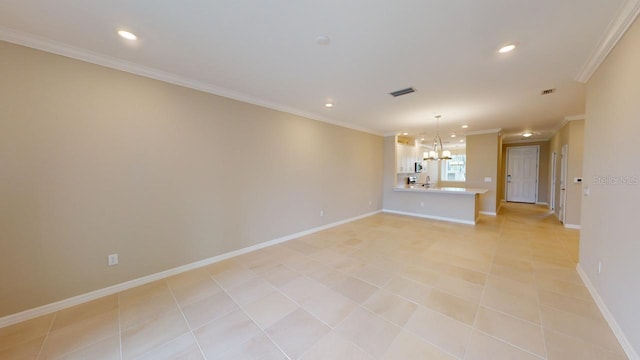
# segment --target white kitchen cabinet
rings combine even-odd
[[[396,146],[396,165],[397,173],[415,173],[414,163],[422,161],[422,154],[419,147],[408,145],[398,143]]]

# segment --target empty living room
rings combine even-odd
[[[0,360],[92,359],[350,359],[569,360],[640,359],[640,272],[637,215],[640,202],[640,121],[640,0],[444,1],[154,1],[0,0]]]

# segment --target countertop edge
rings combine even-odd
[[[446,188],[429,188],[419,187],[411,188],[404,186],[406,187],[394,187],[392,191],[406,192],[429,193],[449,194],[468,195],[483,194],[489,191],[488,189],[468,188],[452,188],[454,187]]]

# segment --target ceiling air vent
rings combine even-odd
[[[410,87],[408,88],[407,88],[395,91],[390,93],[393,97],[397,97],[415,92],[415,89],[411,87]]]
[[[551,89],[546,89],[541,91],[541,95],[546,95],[554,93],[557,90],[554,88],[549,88]]]

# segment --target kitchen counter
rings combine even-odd
[[[397,214],[415,216],[438,220],[443,220],[473,225],[477,223],[479,219],[479,197],[488,192],[488,189],[456,187],[425,187],[421,184],[402,185],[391,188],[388,194],[384,211]]]
[[[417,192],[426,192],[437,193],[454,194],[468,195],[483,194],[489,190],[485,189],[473,188],[449,187],[425,187],[421,185],[415,184],[417,185],[405,185],[401,187],[397,187],[392,190],[396,191]]]

